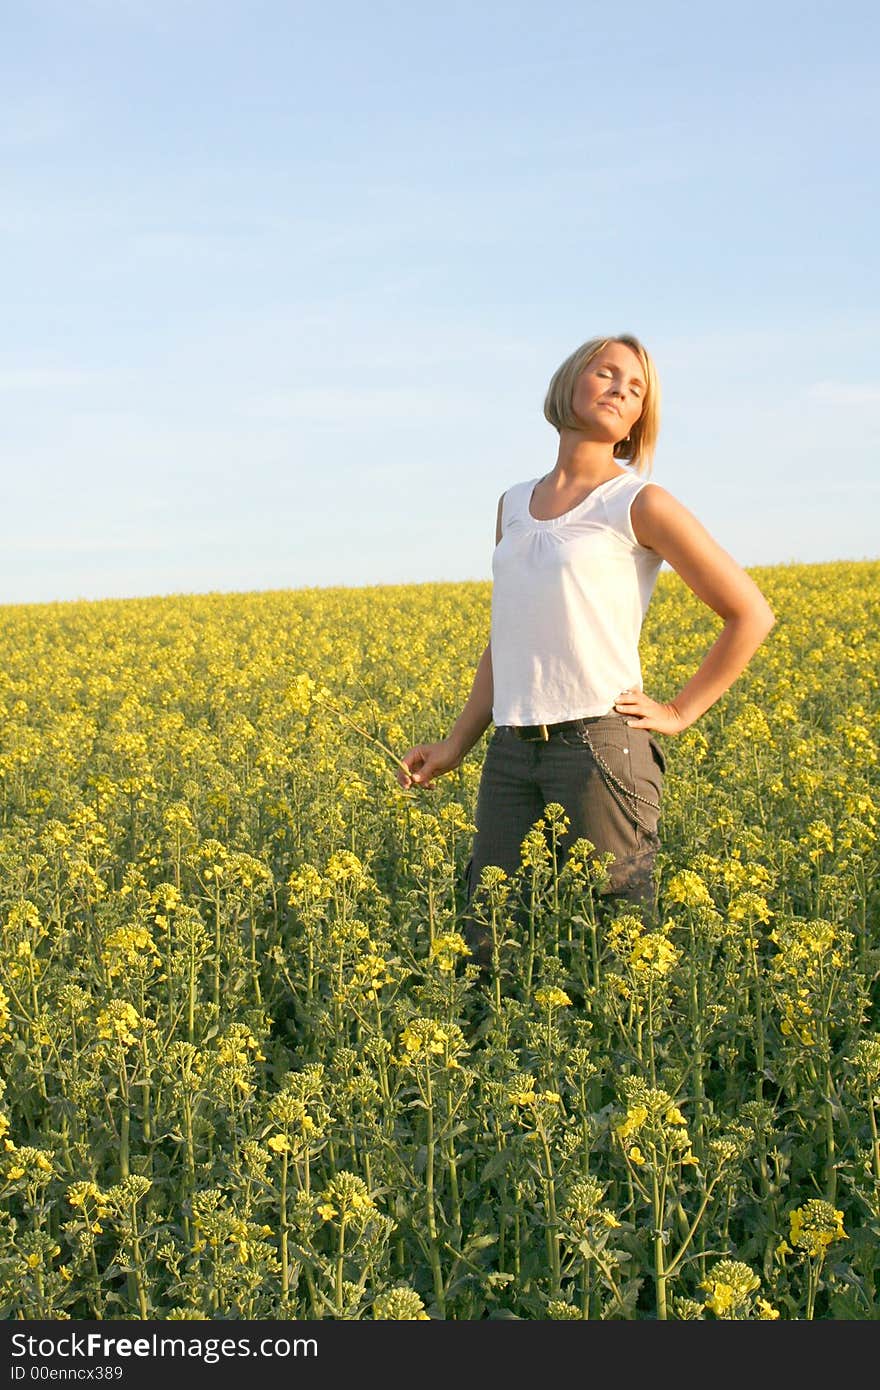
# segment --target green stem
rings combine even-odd
[[[137,1209],[136,1202],[132,1202],[131,1210],[134,1275],[139,1311],[141,1320],[149,1320],[149,1311],[146,1292],[146,1287],[138,1232]]]
[[[667,1295],[667,1271],[665,1265],[665,1247],[662,1237],[663,1233],[662,1226],[663,1217],[656,1171],[656,1151],[652,1151],[652,1167],[651,1171],[652,1189],[653,1245],[657,1316],[658,1320],[668,1320]]]
[[[837,1175],[835,1163],[836,1144],[835,1140],[833,1110],[830,1095],[831,1077],[826,1073],[826,1086],[830,1089],[825,1093],[828,1097],[823,1104],[825,1127],[826,1163],[825,1170],[825,1182],[826,1200],[833,1206],[836,1199],[837,1183]]]
[[[501,1011],[500,949],[498,940],[497,917],[497,910],[493,895],[491,907],[492,955],[493,983],[493,993],[496,1015],[500,1015]]]
[[[430,1072],[426,1070],[426,1093],[425,1097],[427,1121],[426,1160],[426,1203],[430,1253],[435,1295],[441,1318],[445,1318],[445,1296],[439,1252],[439,1247],[434,1200],[434,1176],[435,1148],[433,1103]]]
[[[124,1055],[120,1043],[119,1068],[119,1076],[122,1105],[120,1120],[120,1151],[119,1155],[120,1177],[124,1179],[129,1176],[130,1148],[130,1109],[129,1090],[127,1072]]]
[[[340,1224],[339,1245],[336,1264],[335,1291],[336,1306],[337,1314],[341,1319],[343,1312],[343,1281],[345,1234],[345,1217],[343,1213]]]
[[[548,1256],[551,1274],[551,1289],[553,1297],[559,1297],[561,1280],[559,1238],[555,1198],[555,1183],[551,1158],[545,1130],[539,1127],[546,1168],[545,1194],[547,1221],[546,1235]]]
[[[462,1225],[461,1220],[461,1208],[457,1164],[454,1142],[451,1136],[454,1118],[451,1106],[451,1098],[447,1093],[446,1104],[446,1128],[447,1134],[444,1146],[447,1166],[449,1177],[453,1219],[460,1241]]]
[[[289,1239],[289,1230],[287,1200],[287,1185],[288,1155],[284,1151],[282,1157],[281,1187],[280,1198],[280,1224],[282,1275],[282,1308],[287,1309],[290,1294],[289,1287],[290,1280],[288,1243]]]
[[[190,1044],[194,1044],[194,1022],[196,991],[196,947],[194,935],[191,929],[189,936],[188,984],[187,1035],[187,1040]]]
[[[215,908],[214,957],[213,1001],[215,1006],[219,1011],[220,1001],[220,981],[221,971],[220,966],[221,950],[220,895],[218,891],[214,897]]]
[[[707,1188],[700,1206],[680,1247],[675,1256],[668,1266],[666,1272],[669,1278],[677,1271],[692,1240],[698,1225],[708,1205],[717,1180],[716,1178]]]
[[[814,1312],[816,1292],[817,1292],[819,1269],[821,1261],[817,1263],[812,1259],[807,1259],[807,1265],[808,1275],[807,1304],[805,1316],[805,1320],[814,1320]]]
[[[253,901],[252,903],[249,923],[250,943],[250,964],[256,1002],[258,1006],[262,1006],[262,996],[258,964],[256,954],[256,925],[254,918]]]
[[[656,1070],[654,1040],[653,1001],[653,982],[649,973],[648,986],[648,995],[647,999],[648,1017],[647,1021],[648,1031],[649,1067],[652,1088],[656,1088]]]
[[[691,927],[691,986],[690,997],[693,1038],[694,1118],[694,1128],[699,1148],[698,1152],[702,1153],[704,1144],[704,1116],[705,1100],[703,1070],[703,1051],[702,1016],[697,965],[695,933]]]

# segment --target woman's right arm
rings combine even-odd
[[[492,722],[492,711],[494,700],[494,688],[491,653],[491,643],[488,642],[480,658],[468,700],[448,736],[437,743],[418,745],[408,751],[400,761],[410,769],[410,777],[400,767],[397,772],[398,782],[405,788],[413,784],[426,789],[434,789],[432,778],[456,768]],[[499,500],[496,522],[496,546],[501,538],[503,494]]]

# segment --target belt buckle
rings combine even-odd
[[[549,741],[549,733],[547,724],[540,724],[535,726],[527,726],[528,729],[537,731],[532,733],[521,733],[520,736],[523,741]]]

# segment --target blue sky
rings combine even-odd
[[[877,298],[878,9],[871,3],[570,3],[283,3],[279,0],[6,0],[0,66],[0,260],[4,329],[0,339],[0,436],[6,504],[0,514],[0,603],[489,578],[497,498],[508,485],[552,469],[558,438],[541,413],[551,372],[582,340],[633,331],[653,352],[663,389],[663,423],[654,474],[744,566],[877,557],[880,510],[880,311]]]

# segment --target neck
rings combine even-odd
[[[549,477],[557,479],[560,483],[581,484],[588,486],[603,480],[624,469],[625,465],[613,457],[614,444],[585,438],[582,433],[563,429],[560,434],[559,448],[555,468]]]

